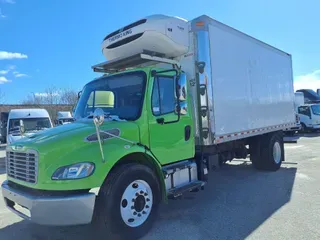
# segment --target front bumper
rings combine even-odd
[[[96,195],[93,193],[84,193],[68,196],[45,196],[45,197],[32,194],[13,188],[8,185],[8,180],[2,183],[2,193],[7,207],[13,212],[23,218],[38,224],[45,225],[62,226],[86,224],[90,223],[92,219],[94,208]],[[30,216],[17,210],[14,206],[17,204],[29,210]]]
[[[314,124],[316,125],[311,125],[311,127],[309,128],[316,129],[320,129],[320,124]]]

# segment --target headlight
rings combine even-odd
[[[86,162],[84,163],[80,163],[62,167],[58,168],[52,176],[52,180],[62,180],[75,179],[79,179],[84,178],[90,176],[93,172],[95,167],[93,163]]]

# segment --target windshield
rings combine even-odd
[[[23,122],[26,134],[28,132],[33,132],[49,128],[51,128],[51,124],[49,118],[20,118],[18,119],[10,119],[9,124],[9,134],[20,134],[20,120],[23,120]]]
[[[311,106],[313,114],[316,115],[320,115],[320,105],[313,105]]]
[[[61,119],[60,118],[59,123],[63,124],[64,123],[69,123],[74,122],[74,119],[72,118],[64,118],[66,119]]]
[[[131,120],[135,120],[139,118],[141,113],[143,101],[146,77],[145,72],[130,72],[127,73],[101,78],[87,84],[84,88],[76,108],[74,116],[76,120],[83,118],[92,116],[95,109],[99,108],[103,109],[106,114],[111,116],[115,115],[118,119]]]

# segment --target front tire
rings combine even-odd
[[[108,239],[113,239],[112,236],[122,239],[138,239],[144,236],[152,227],[157,215],[157,212],[161,197],[160,194],[160,185],[157,177],[153,170],[146,166],[138,164],[132,163],[123,165],[111,172],[101,188],[97,200],[95,212],[95,223],[104,236]]]

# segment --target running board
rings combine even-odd
[[[177,188],[170,189],[167,194],[169,199],[176,198],[180,196],[184,193],[186,192],[190,192],[196,190],[200,190],[205,184],[205,182],[201,181],[195,181]]]

